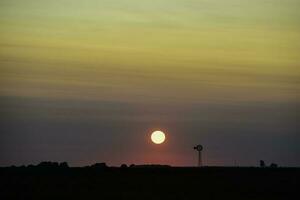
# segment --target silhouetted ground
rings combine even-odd
[[[136,199],[140,200],[157,199],[231,199],[245,200],[252,199],[282,199],[286,200],[291,199],[299,199],[300,181],[300,168],[239,168],[217,167],[191,168],[161,167],[130,167],[115,168],[102,166],[98,167],[81,168],[56,167],[20,167],[0,168],[0,199],[6,200],[11,199],[103,199]]]

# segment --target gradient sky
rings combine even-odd
[[[77,166],[106,161],[108,165],[155,163],[187,166],[196,164],[197,155],[191,147],[200,142],[204,147],[204,164],[209,165],[257,165],[260,159],[286,166],[300,166],[299,96],[300,92],[300,0],[109,0],[0,0],[0,166],[35,163],[46,160],[65,161]],[[151,130],[165,130],[168,140],[162,145],[154,145],[149,141]]]

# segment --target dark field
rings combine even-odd
[[[300,181],[300,168],[235,168],[215,167],[193,168],[103,168],[96,169],[88,168],[52,168],[44,169],[19,167],[21,168],[0,168],[0,175],[1,183],[0,187],[1,193],[0,199],[92,199],[137,199],[141,200],[154,199],[237,199],[241,200],[254,199],[299,199]]]

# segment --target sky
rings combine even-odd
[[[268,164],[273,162],[283,166],[300,166],[300,128],[299,124],[300,98],[300,1],[295,0],[114,0],[0,0],[0,166],[36,164],[44,160],[66,161],[73,166],[82,166],[104,161],[109,165],[156,163],[180,166],[192,166],[197,164],[197,154],[192,146],[203,144],[203,165],[256,166],[261,158]],[[160,145],[153,144],[150,140],[150,133],[155,130],[163,130],[166,134],[166,142]]]

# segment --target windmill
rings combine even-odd
[[[201,151],[203,150],[203,146],[199,144],[200,145],[195,146],[194,149],[194,150],[198,151],[198,167],[201,167],[202,165],[202,158]]]

